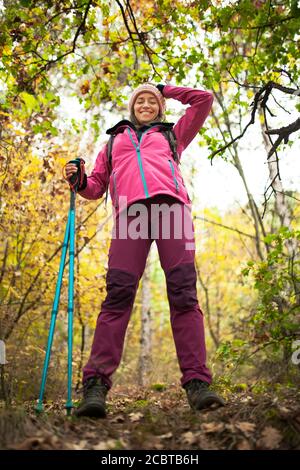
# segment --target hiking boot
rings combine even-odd
[[[105,405],[106,397],[108,390],[107,386],[103,382],[101,378],[95,377],[91,377],[84,383],[83,388],[83,400],[80,404],[79,407],[74,410],[74,415],[77,417],[82,417],[84,416],[89,417],[102,418],[106,417],[106,412]]]
[[[192,409],[196,410],[200,410],[206,408],[217,408],[221,406],[225,406],[225,403],[223,399],[217,395],[214,391],[210,390],[208,383],[198,379],[192,379],[183,386],[185,388],[189,404]]]

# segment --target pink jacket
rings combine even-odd
[[[122,121],[106,133],[109,133],[113,130],[118,132],[114,140],[112,151],[112,171],[109,175],[107,152],[107,144],[102,148],[97,157],[93,171],[87,179],[87,187],[78,194],[87,199],[98,199],[105,193],[108,183],[113,204],[117,213],[135,201],[148,198],[160,194],[168,194],[189,205],[190,200],[178,166],[175,162],[168,142],[164,136],[159,130],[160,124],[156,123],[144,132],[139,142],[135,127],[130,121]],[[165,85],[163,89],[164,98],[173,98],[185,105],[190,105],[173,128],[177,141],[177,149],[179,160],[183,151],[195,137],[202,126],[212,106],[213,96],[210,92],[184,87]]]

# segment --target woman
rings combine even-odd
[[[210,110],[213,100],[212,94],[206,91],[168,85],[155,85],[148,83],[139,86],[133,93],[129,102],[130,120],[122,120],[106,133],[115,136],[111,151],[111,165],[106,144],[98,155],[94,168],[89,178],[85,174],[78,194],[87,199],[98,199],[105,193],[108,183],[115,212],[115,228],[109,251],[107,279],[107,295],[101,307],[89,360],[83,370],[84,400],[75,412],[76,416],[89,416],[102,417],[106,415],[105,406],[106,395],[112,384],[111,377],[120,363],[125,335],[139,281],[144,270],[151,243],[155,239],[158,249],[161,265],[165,273],[172,328],[179,364],[182,374],[181,383],[186,391],[190,406],[194,409],[200,409],[215,405],[224,405],[223,400],[210,390],[211,374],[206,365],[206,354],[202,311],[198,304],[196,288],[194,233],[185,227],[193,228],[190,201],[178,165],[183,151],[198,133]],[[189,106],[176,125],[164,122],[165,98],[173,98]],[[65,167],[65,179],[69,180],[77,171],[77,165],[69,163]],[[172,144],[172,128],[176,139],[176,150]],[[142,211],[144,218],[140,219]]]

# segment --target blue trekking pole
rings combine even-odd
[[[45,388],[51,352],[56,322],[59,306],[61,288],[66,259],[67,251],[69,247],[69,273],[68,296],[68,370],[67,375],[68,379],[67,392],[67,401],[65,407],[69,416],[73,407],[72,398],[72,360],[73,338],[74,284],[74,266],[75,244],[75,207],[76,191],[81,184],[84,172],[82,170],[84,163],[84,159],[78,158],[69,162],[76,164],[78,168],[77,174],[73,175],[69,181],[70,187],[70,206],[66,228],[62,247],[62,251],[52,310],[46,352],[43,369],[39,398],[36,408],[36,412],[40,413],[44,410],[43,403],[43,399]]]

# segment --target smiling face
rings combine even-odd
[[[159,105],[158,101],[155,96],[151,93],[147,92],[142,92],[144,93],[140,93],[135,101],[133,109],[134,110],[134,114],[137,120],[141,125],[149,123],[155,120],[159,114]]]

